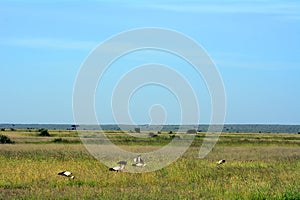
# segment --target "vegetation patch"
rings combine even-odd
[[[37,135],[42,136],[50,137],[51,136],[48,131],[47,129],[40,129],[38,130],[39,132],[40,133]]]
[[[0,199],[300,199],[300,176],[299,172],[300,160],[300,149],[298,145],[300,141],[300,134],[255,134],[233,133],[222,134],[211,152],[204,158],[199,158],[199,152],[205,133],[197,133],[193,143],[181,157],[164,168],[153,172],[145,173],[126,173],[127,169],[132,168],[133,158],[127,158],[128,164],[123,172],[115,173],[108,170],[109,166],[104,165],[90,154],[80,140],[75,131],[51,130],[51,137],[39,137],[36,130],[30,133],[26,131],[14,131],[6,130],[5,135],[17,142],[13,145],[0,144]],[[162,145],[169,143],[172,139],[182,142],[195,136],[184,133],[176,133],[162,132],[155,137],[137,137],[121,132],[105,132],[106,136],[119,147],[128,151],[139,153],[150,152],[160,149]],[[164,157],[156,158],[145,158],[146,167],[153,167]],[[72,172],[76,178],[74,180],[56,175],[63,170],[67,170]],[[94,133],[96,138],[99,132],[88,131],[87,137]],[[227,160],[221,166],[216,163],[221,159]],[[116,158],[111,167],[115,165],[120,159]],[[142,131],[139,135],[149,134]]]
[[[15,142],[11,140],[8,136],[4,135],[0,135],[0,144],[11,144]]]
[[[61,143],[72,144],[70,143],[74,144],[79,143],[81,142],[78,140],[71,140],[60,138],[55,138],[51,141],[54,143]]]

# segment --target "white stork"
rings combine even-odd
[[[218,162],[218,165],[225,163],[226,161],[222,159],[223,160],[219,160]]]
[[[73,176],[72,172],[68,171],[61,171],[63,172],[59,172],[58,175],[59,175],[71,178],[72,179],[76,178],[74,177],[76,176]]]
[[[141,157],[141,155],[138,155],[137,157],[133,159],[135,163],[132,164],[132,166],[138,167],[142,167],[146,166],[146,165],[144,161]]]
[[[109,171],[114,171],[118,172],[124,170],[127,163],[126,161],[121,161],[116,164],[119,164],[119,166],[114,166],[116,167],[109,168]]]

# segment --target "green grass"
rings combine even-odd
[[[92,157],[81,143],[73,143],[69,141],[80,141],[75,131],[49,131],[51,137],[37,137],[36,132],[18,131],[12,132],[6,131],[5,135],[9,136],[16,144],[0,144],[0,199],[300,199],[300,150],[299,146],[300,136],[295,134],[225,134],[221,136],[219,141],[213,150],[203,159],[198,158],[199,149],[204,136],[203,132],[196,136],[193,144],[182,157],[165,168],[154,172],[135,174],[124,172],[116,174],[108,171],[108,167]],[[144,151],[158,148],[169,140],[169,133],[162,133],[156,138],[138,138],[139,142],[125,142],[132,138],[121,132],[108,133],[111,140],[125,149],[136,152],[143,148]],[[60,170],[71,170],[77,178],[73,180],[56,175]],[[215,163],[220,159],[226,159],[226,163],[222,166]],[[152,165],[149,160],[146,165]],[[54,142],[55,138],[61,141]]]

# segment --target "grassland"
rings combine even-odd
[[[197,134],[193,143],[186,153],[179,159],[167,167],[160,170],[148,173],[128,173],[124,172],[116,174],[109,171],[107,167],[90,155],[81,142],[75,131],[50,130],[51,137],[42,137],[34,130],[22,130],[10,131],[6,130],[1,132],[13,140],[15,144],[0,144],[0,199],[300,199],[300,134],[266,134],[230,133],[222,134],[215,148],[203,159],[198,158],[199,149],[205,134],[201,132]],[[136,152],[142,147],[143,151],[150,151],[168,143],[174,134],[162,133],[150,138],[133,138],[124,133],[116,131],[112,132],[105,131],[111,141],[125,149]],[[71,170],[77,178],[73,180],[58,176],[57,172],[63,170]],[[226,159],[226,163],[222,166],[215,163],[220,159]]]

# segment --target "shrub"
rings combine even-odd
[[[62,138],[57,138],[53,139],[53,142],[56,143],[63,142]]]
[[[39,132],[41,132],[37,135],[42,136],[50,136],[50,135],[47,129],[39,129]]]
[[[148,135],[150,136],[148,137],[157,137],[159,135],[152,133],[154,132],[150,132]]]
[[[177,139],[177,140],[181,139],[181,137],[177,135],[178,136],[174,135],[170,135],[169,137],[172,139]]]
[[[140,133],[140,128],[136,128],[134,129],[136,133]]]
[[[76,140],[68,140],[60,138],[54,138],[52,141],[52,142],[57,143],[64,143],[69,144],[67,143],[71,144],[80,143],[80,141]]]
[[[194,129],[191,129],[186,132],[189,134],[196,134],[198,132]]]
[[[147,134],[150,136],[148,137],[153,137],[155,135],[153,134],[155,133],[151,132]]]
[[[5,144],[5,143],[8,144],[14,143],[14,141],[13,141],[8,137],[4,135],[0,135],[0,143]]]

